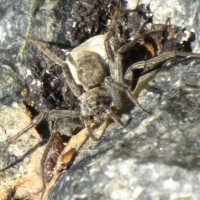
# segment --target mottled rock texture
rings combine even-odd
[[[157,23],[163,23],[168,18],[170,18],[171,22],[171,24],[180,26],[181,27],[186,27],[190,30],[195,32],[196,34],[196,39],[193,45],[193,50],[199,52],[200,47],[199,45],[200,35],[198,34],[200,30],[200,4],[198,0],[195,0],[191,2],[186,0],[167,1],[163,0],[155,1],[157,0],[142,0],[141,2],[146,4],[150,4],[151,9],[154,14],[154,22]]]
[[[12,199],[13,197],[18,198],[26,198],[34,194],[34,199],[40,199],[40,193],[42,185],[41,172],[40,164],[41,160],[42,152],[44,151],[44,147],[41,147],[42,145],[41,139],[35,129],[30,130],[29,132],[20,139],[13,143],[6,152],[3,152],[7,139],[14,135],[23,128],[30,123],[30,115],[27,111],[24,105],[15,103],[11,106],[5,106],[1,105],[0,118],[0,170],[1,168],[0,177],[0,195],[2,200]]]
[[[165,63],[159,71],[152,73],[139,95],[139,100],[145,108],[152,111],[152,115],[148,116],[140,111],[136,108],[132,110],[132,119],[125,129],[121,129],[115,124],[111,125],[101,140],[88,147],[83,148],[78,157],[79,162],[75,165],[63,176],[49,195],[49,199],[71,199],[75,198],[86,199],[179,199],[183,198],[192,199],[200,199],[200,194],[198,187],[200,180],[200,174],[198,170],[200,165],[199,152],[200,152],[199,133],[199,128],[200,118],[199,114],[200,106],[199,100],[200,96],[200,83],[198,75],[200,72],[200,59],[179,59]]]
[[[77,163],[63,176],[49,195],[49,199],[153,199],[188,199],[192,200],[200,198],[200,193],[198,189],[200,183],[199,162],[199,154],[200,148],[199,139],[199,111],[200,107],[199,103],[200,91],[199,81],[200,67],[200,60],[187,58],[169,61],[162,66],[162,68],[151,74],[138,91],[139,97],[138,99],[145,108],[152,111],[152,116],[147,116],[136,108],[131,111],[132,115],[132,120],[124,130],[116,125],[111,125],[101,140],[96,143],[92,143],[84,148],[80,153],[77,159]],[[200,6],[199,1],[190,2],[186,1],[150,1],[144,1],[144,3],[150,3],[154,16],[154,23],[163,23],[169,16],[171,19],[171,23],[179,26],[191,28],[196,32],[196,39],[193,45],[193,49],[199,53],[199,13]]]

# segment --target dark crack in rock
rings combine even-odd
[[[102,139],[98,143],[93,142],[89,145],[85,146],[77,158],[78,162],[60,179],[49,195],[49,200],[86,199],[95,199],[99,200],[112,199],[139,199],[143,200],[150,199],[199,199],[200,195],[198,187],[200,183],[200,155],[199,128],[200,118],[199,114],[200,110],[200,83],[199,79],[200,71],[200,60],[188,58],[189,59],[179,59],[165,63],[162,68],[146,76],[145,87],[139,93],[139,100],[145,108],[152,111],[152,115],[148,116],[137,109],[132,110],[132,120],[124,130],[117,125],[113,123],[106,132]]]

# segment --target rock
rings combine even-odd
[[[17,132],[22,130],[27,125],[30,123],[30,115],[27,111],[24,105],[15,103],[13,106],[1,106],[0,117],[0,153],[1,157],[0,162],[0,195],[2,200],[11,199],[14,197],[20,199],[30,197],[34,197],[35,200],[40,199],[40,194],[42,187],[41,164],[41,159],[44,149],[44,145],[42,148],[42,144],[40,137],[35,129],[32,129],[14,142],[14,143],[10,145],[6,152],[3,151],[7,143],[7,139],[15,135]]]
[[[6,105],[10,105],[13,101],[17,102],[20,101],[21,95],[22,97],[21,93],[24,86],[25,87],[19,74],[17,73],[16,68],[16,67],[12,65],[12,63],[11,63],[4,60],[0,61],[0,72],[1,70],[0,79],[0,104]]]
[[[169,17],[172,25],[177,25],[183,28],[187,27],[186,28],[190,31],[194,31],[196,39],[195,40],[193,44],[193,50],[196,52],[200,52],[200,48],[199,44],[200,38],[199,34],[198,34],[200,30],[200,21],[199,23],[200,15],[200,2],[197,0],[195,0],[191,3],[186,0],[177,0],[172,2],[170,1],[162,0],[158,1],[154,0],[141,0],[141,2],[146,4],[150,4],[151,11],[155,14],[154,15],[153,19],[154,23],[161,23],[163,24]]]
[[[200,83],[198,75],[200,72],[200,59],[189,58],[187,59],[178,59],[167,62],[157,71],[147,75],[148,81],[140,91],[138,99],[145,109],[151,110],[152,115],[148,116],[137,108],[135,108],[131,111],[132,119],[128,125],[123,129],[115,124],[110,125],[103,137],[97,142],[90,142],[90,144],[83,147],[78,156],[77,163],[70,168],[60,179],[49,195],[49,200],[80,199],[138,199],[200,199],[200,193],[196,186],[200,184],[200,174],[197,170],[200,164],[199,160],[200,144],[198,140],[199,136],[199,128],[200,118],[199,113],[200,105],[199,101],[200,93]]]
[[[110,125],[103,137],[98,143],[92,142],[85,145],[79,153],[75,164],[63,175],[55,186],[51,191],[48,199],[71,199],[75,198],[80,199],[184,199],[200,199],[200,194],[196,186],[200,183],[200,175],[197,170],[199,167],[199,156],[200,146],[198,141],[199,135],[198,126],[200,118],[199,115],[199,80],[200,61],[197,59],[176,59],[178,60],[169,61],[160,69],[150,75],[149,80],[143,87],[138,89],[137,93],[139,102],[148,110],[153,112],[151,116],[147,116],[136,108],[131,111],[132,117],[131,121],[125,129],[121,129],[118,125],[114,124]],[[188,26],[193,27],[196,33],[196,39],[193,47],[196,52],[199,52],[199,37],[197,34],[199,31],[199,25],[198,20],[199,0],[189,5],[186,1],[179,3],[178,0],[172,3],[167,1],[151,1],[151,10],[153,10],[155,23],[163,23],[170,15],[172,24],[179,25],[183,27]],[[150,1],[143,1],[142,2],[147,3]]]

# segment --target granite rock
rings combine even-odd
[[[0,173],[0,199],[4,200],[13,199],[21,199],[35,196],[34,197],[35,200],[40,200],[40,193],[42,186],[41,172],[41,168],[40,164],[42,155],[44,150],[44,146],[42,147],[43,142],[41,141],[40,137],[35,129],[31,129],[28,133],[24,135],[10,146],[6,151],[3,151],[7,143],[7,139],[15,135],[17,132],[22,130],[25,126],[29,124],[31,120],[30,115],[24,105],[18,103],[14,103],[8,106],[1,105],[0,116]]]
[[[17,69],[12,63],[5,60],[1,60],[0,63],[0,72],[1,70],[0,79],[0,104],[6,105],[10,105],[11,103],[15,101],[16,102],[20,101],[20,100],[22,96],[21,92],[22,90],[25,86],[22,80],[22,78],[17,71]]]
[[[196,39],[195,40],[193,44],[193,50],[197,52],[199,52],[200,47],[199,45],[200,37],[198,33],[199,33],[200,29],[200,2],[197,0],[190,2],[186,0],[177,0],[172,2],[163,0],[158,1],[154,0],[141,0],[141,2],[146,4],[150,4],[151,10],[154,14],[154,22],[157,23],[161,23],[165,22],[169,17],[172,25],[177,25],[183,28],[187,27],[186,28],[190,31],[194,31]]]
[[[200,118],[199,113],[200,105],[199,101],[200,95],[200,83],[198,75],[200,72],[200,59],[190,58],[186,59],[179,59],[166,62],[159,70],[148,75],[148,77],[144,77],[144,87],[140,88],[139,97],[138,99],[145,109],[151,110],[152,114],[148,116],[135,107],[131,112],[132,118],[124,130],[115,124],[110,125],[106,132],[99,142],[93,142],[83,147],[78,156],[76,164],[72,166],[58,182],[49,195],[49,199],[59,200],[70,199],[142,199],[200,199],[200,194],[198,187],[200,180],[200,174],[198,170],[200,166],[200,161],[199,154],[200,150],[199,135],[199,128]]]
[[[138,199],[187,199],[194,200],[200,198],[200,194],[198,188],[200,181],[200,175],[198,171],[200,162],[199,157],[200,145],[198,141],[199,133],[199,84],[200,60],[188,58],[186,59],[179,59],[166,62],[160,69],[144,77],[137,91],[139,102],[148,110],[152,110],[152,115],[148,116],[136,108],[131,111],[131,117],[132,119],[124,130],[115,124],[110,125],[106,132],[99,142],[90,142],[83,147],[78,156],[76,162],[57,183],[50,193],[48,199]],[[196,39],[193,45],[194,51],[199,52],[199,10],[200,6],[199,1],[192,2],[175,0],[173,4],[169,1],[144,1],[142,3],[149,3],[154,14],[154,23],[164,23],[169,16],[171,19],[171,23],[182,27],[186,27],[196,33]],[[128,6],[132,6],[130,0]]]

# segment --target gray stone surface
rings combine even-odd
[[[30,10],[30,5],[31,7],[30,1],[24,0],[16,1],[12,0],[10,1],[1,1],[0,6],[1,13],[0,22],[0,39],[1,37],[0,44],[0,59],[10,60],[11,61],[15,62],[19,49],[22,43],[21,39],[17,35],[18,33],[23,34],[26,32],[28,24],[28,13]]]
[[[200,117],[199,113],[200,109],[200,83],[198,75],[200,74],[200,60],[196,59],[178,59],[173,61],[169,61],[163,65],[161,69],[152,73],[144,87],[139,94],[139,100],[145,108],[152,111],[152,115],[148,116],[136,108],[131,111],[132,119],[125,129],[119,128],[116,124],[112,124],[108,129],[103,137],[99,142],[86,145],[80,153],[77,159],[79,160],[59,181],[49,196],[49,200],[80,199],[131,199],[139,199],[143,200],[150,199],[200,199],[199,187],[200,181],[200,171],[199,173],[200,161],[199,155],[200,151],[199,132]]]
[[[21,92],[24,86],[22,79],[16,70],[16,69],[11,63],[4,61],[0,61],[0,72],[1,70],[0,77],[0,104],[6,105],[10,105],[12,102],[16,102],[20,100],[21,96]]]
[[[179,60],[169,61],[159,70],[151,74],[148,83],[145,82],[144,87],[138,91],[139,96],[138,100],[142,103],[146,110],[152,110],[152,115],[148,116],[135,108],[131,111],[132,119],[126,128],[122,129],[114,124],[110,125],[102,139],[98,143],[93,142],[85,146],[79,153],[76,164],[60,179],[49,195],[49,199],[126,199],[169,199],[178,200],[182,199],[195,200],[200,198],[200,194],[199,190],[200,180],[199,166],[200,164],[199,153],[200,149],[199,136],[199,124],[200,120],[199,111],[200,107],[199,103],[200,93],[199,77],[200,71],[200,61],[196,59],[177,59]],[[164,23],[169,16],[173,24],[193,30],[196,34],[196,39],[193,45],[194,51],[199,52],[199,34],[200,5],[199,1],[187,2],[189,1],[152,1],[144,0],[143,3],[149,3],[154,14],[154,23]]]

